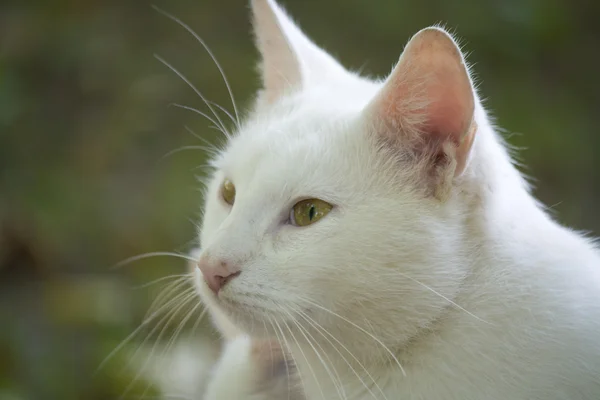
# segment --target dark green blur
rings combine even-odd
[[[150,332],[152,324],[94,375],[103,358],[141,323],[145,313],[167,280],[148,287],[138,287],[166,275],[184,273],[184,261],[164,256],[142,260],[113,271],[110,266],[128,257],[152,251],[186,252],[193,245],[202,196],[195,176],[202,176],[206,154],[201,150],[185,150],[163,157],[173,149],[204,144],[183,127],[216,144],[224,138],[199,115],[167,105],[179,103],[206,110],[196,93],[152,56],[156,52],[178,69],[210,99],[231,110],[231,104],[220,74],[206,52],[186,31],[151,8],[152,2],[105,0],[4,0],[0,5],[0,400],[117,399],[136,376],[125,368],[130,355]],[[600,233],[600,80],[600,2],[580,0],[303,0],[282,2],[314,40],[337,56],[347,66],[378,77],[390,72],[409,36],[427,25],[443,22],[461,38],[477,77],[480,92],[511,145],[516,146],[526,174],[535,178],[536,194],[555,214],[557,219],[577,229]],[[225,70],[240,108],[248,104],[258,86],[256,67],[257,55],[251,41],[247,2],[242,0],[153,0],[155,4],[183,19],[207,42]],[[156,394],[143,381],[133,385],[125,398],[151,398]],[[168,325],[163,337],[168,340],[188,309],[184,308]],[[158,337],[158,329],[146,342],[152,344]]]

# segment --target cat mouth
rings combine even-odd
[[[252,326],[256,324],[270,324],[270,321],[285,321],[292,322],[295,318],[295,314],[292,310],[297,308],[297,305],[287,304],[290,302],[271,298],[267,295],[245,291],[237,291],[229,290],[221,294],[216,298],[216,302],[220,308],[236,320],[241,321]],[[302,311],[307,313],[307,310]]]
[[[277,314],[277,310],[267,306],[268,302],[264,296],[250,296],[246,294],[241,294],[237,293],[234,295],[227,293],[217,297],[217,301],[220,306],[239,314],[249,314],[252,316],[257,316],[268,317]]]
[[[270,324],[270,321],[285,321],[292,322],[295,318],[296,310],[300,310],[301,313],[311,313],[311,311],[305,307],[301,307],[290,299],[289,294],[284,294],[272,287],[259,287],[253,290],[241,282],[237,281],[230,282],[229,284],[217,293],[213,292],[208,285],[200,272],[196,268],[196,284],[201,294],[206,300],[243,325],[252,326],[259,324]],[[272,296],[262,293],[265,289],[274,294]]]

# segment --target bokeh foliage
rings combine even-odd
[[[117,399],[136,375],[124,369],[129,353],[146,337],[142,334],[116,356],[106,369],[93,373],[105,356],[138,326],[161,285],[135,289],[153,279],[184,272],[184,261],[160,257],[139,261],[118,270],[108,268],[126,257],[152,251],[187,251],[194,243],[201,198],[195,175],[202,175],[206,154],[198,150],[181,151],[163,158],[170,150],[202,144],[184,126],[215,144],[224,138],[196,114],[168,106],[172,102],[203,108],[201,101],[185,83],[152,57],[156,52],[174,65],[210,99],[231,109],[220,74],[202,47],[182,28],[156,12],[145,1],[91,0],[4,0],[0,7],[0,399]],[[377,77],[389,72],[409,36],[427,25],[443,22],[460,36],[476,73],[480,92],[512,145],[517,146],[527,174],[535,178],[536,194],[564,222],[578,229],[600,232],[600,137],[597,126],[600,109],[600,53],[599,2],[580,0],[417,0],[288,0],[282,2],[317,42],[332,52],[349,67]],[[247,105],[258,86],[255,64],[257,55],[251,41],[247,2],[240,0],[160,0],[154,2],[189,23],[211,47],[227,73],[239,106]],[[142,381],[141,389],[128,392],[129,399],[143,394],[146,385]],[[181,318],[175,318],[164,337],[168,337]]]

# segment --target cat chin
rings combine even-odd
[[[291,322],[281,316],[255,305],[249,305],[242,301],[236,299],[236,296],[228,289],[218,296],[215,296],[205,282],[200,273],[196,269],[193,279],[194,286],[202,302],[206,307],[211,315],[214,323],[221,332],[225,336],[230,338],[236,336],[241,332],[254,338],[272,338],[276,333],[272,322],[275,318],[280,323]]]
[[[258,306],[253,306],[233,300],[223,295],[223,298],[216,301],[209,308],[213,313],[213,310],[221,313],[239,329],[252,338],[261,339],[268,339],[276,337],[279,332],[275,330],[278,323],[281,326],[294,326],[294,321],[290,321],[290,317],[264,309]]]
[[[211,304],[208,308],[214,323],[220,332],[227,337],[231,336],[226,332],[231,330],[231,326],[235,327],[236,333],[241,333],[254,339],[270,339],[278,335],[273,324],[273,316],[268,316],[263,312],[252,310],[248,307],[230,303],[225,301],[218,301]],[[278,316],[277,320],[281,323],[289,321],[283,321]],[[227,322],[226,327],[222,326],[225,319]]]

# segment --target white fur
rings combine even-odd
[[[205,400],[238,399],[254,399],[254,385],[260,378],[260,372],[250,361],[250,352],[251,342],[249,338],[245,336],[241,336],[240,338],[230,341],[227,345],[223,355],[216,366],[211,386],[209,386],[204,398]]]
[[[254,0],[254,12],[271,12],[256,19],[269,20],[268,29],[256,26],[258,39],[267,34],[278,44],[283,34],[289,46],[263,48],[263,63],[287,57],[293,75],[306,69],[312,75],[287,91],[266,87],[252,112],[214,164],[214,173],[206,194],[204,217],[200,236],[203,254],[241,266],[241,273],[214,296],[199,275],[196,280],[199,293],[231,344],[218,366],[206,399],[281,399],[256,392],[261,383],[248,350],[251,340],[266,337],[279,340],[296,362],[307,399],[371,399],[544,400],[600,398],[600,255],[591,241],[553,221],[531,195],[476,97],[474,119],[478,127],[465,172],[451,180],[447,196],[439,198],[422,191],[415,176],[419,166],[395,156],[394,149],[383,149],[377,139],[377,121],[370,120],[363,111],[384,85],[341,70],[331,74],[337,67],[325,68],[327,79],[312,79],[323,62],[332,66],[330,57],[302,57],[317,49],[270,0]],[[313,225],[298,228],[286,222],[292,206],[300,199],[317,197],[335,205],[331,213]],[[220,185],[226,177],[237,186],[233,208],[220,199]],[[324,330],[317,330],[297,313],[305,313]],[[264,73],[277,70],[277,65],[267,65]]]
[[[218,355],[218,349],[212,341],[206,340],[200,343],[196,340],[180,339],[171,346],[163,346],[156,344],[149,346],[144,346],[132,353],[133,366],[132,373],[137,374],[141,371],[143,380],[155,383],[166,399],[182,398],[187,399],[193,399],[198,397],[198,393],[203,393],[210,377],[211,368]]]

